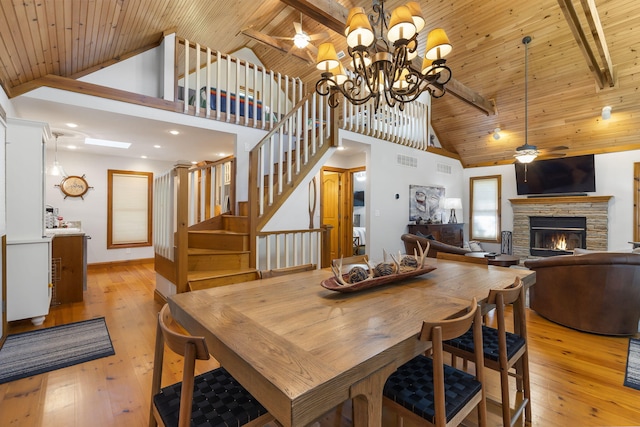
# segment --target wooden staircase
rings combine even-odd
[[[239,216],[224,214],[209,221],[190,227],[188,233],[188,286],[191,291],[259,279],[259,272],[254,268],[250,268],[250,240],[248,210],[248,202],[239,202]]]

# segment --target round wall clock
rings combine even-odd
[[[90,188],[84,176],[68,176],[64,178],[59,186],[65,197],[83,197]]]

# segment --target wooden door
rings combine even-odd
[[[321,223],[332,227],[330,233],[331,248],[330,251],[330,259],[335,259],[340,257],[341,249],[341,243],[340,199],[341,194],[340,187],[340,173],[335,171],[323,170],[321,174],[322,189],[321,192]]]

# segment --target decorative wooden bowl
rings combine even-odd
[[[320,284],[325,288],[333,291],[349,293],[350,292],[354,292],[400,281],[409,278],[425,274],[437,269],[435,266],[426,266],[418,269],[385,276],[383,276],[359,282],[346,286],[342,285],[333,277],[323,280]],[[343,275],[346,282],[348,275]]]

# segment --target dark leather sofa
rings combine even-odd
[[[419,255],[419,250],[417,249],[418,241],[423,249],[425,248],[428,242],[430,245],[427,255],[429,257],[436,258],[438,252],[444,252],[464,255],[471,250],[450,245],[434,240],[411,234],[404,234],[400,237],[404,243],[406,254],[414,254],[414,249]]]
[[[536,272],[536,284],[529,289],[530,307],[542,316],[556,323],[582,331],[608,335],[631,335],[637,333],[640,316],[640,255],[629,253],[609,253],[604,252],[581,255],[564,255],[525,261],[524,265]]]

